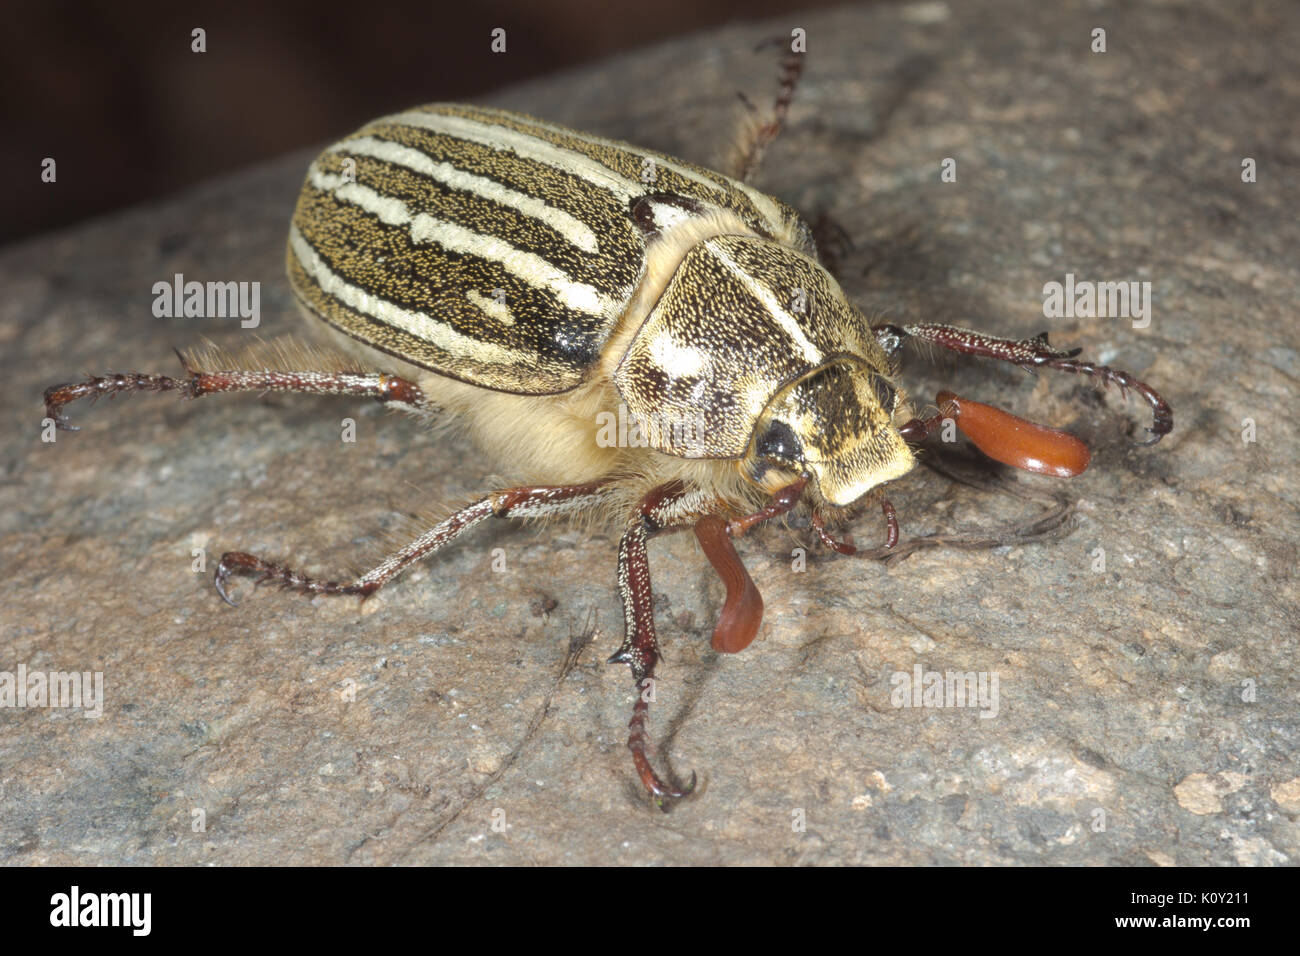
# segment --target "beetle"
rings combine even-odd
[[[982,451],[1006,465],[1068,477],[1088,467],[1088,450],[1074,437],[946,392],[938,397],[939,414],[921,418],[897,381],[901,351],[909,340],[1020,365],[1082,374],[1140,395],[1152,407],[1151,444],[1173,429],[1172,409],[1156,391],[1122,370],[1089,363],[1039,337],[1012,341],[942,324],[871,325],[847,297],[819,254],[813,231],[791,207],[748,184],[784,123],[803,61],[790,54],[771,115],[760,119],[753,107],[723,172],[504,110],[444,103],[419,107],[374,121],[325,150],[310,166],[290,225],[286,271],[305,318],[332,337],[335,349],[255,348],[239,358],[210,349],[180,353],[183,377],[124,372],[51,387],[45,394],[47,420],[74,431],[63,410],[71,401],[138,391],[174,391],[186,398],[229,392],[294,392],[370,398],[421,417],[457,420],[484,452],[523,480],[462,507],[355,580],[321,580],[246,552],[223,553],[215,573],[216,590],[231,604],[231,578],[245,576],[309,594],[370,596],[418,560],[444,547],[488,518],[553,518],[593,512],[621,529],[616,573],[625,623],[623,643],[609,661],[628,664],[638,689],[627,739],[639,778],[659,806],[694,789],[665,782],[651,765],[646,725],[658,651],[646,543],[660,533],[691,528],[727,588],[712,647],[731,654],[751,644],[760,626],[763,602],[732,541],[761,522],[804,508],[822,542],[843,554],[855,550],[826,528],[846,507],[876,502],[886,520],[886,546],[898,543],[898,520],[883,488],[912,470],[915,446],[951,417]],[[600,441],[601,417],[623,412],[636,423],[644,442]]]

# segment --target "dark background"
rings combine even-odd
[[[6,185],[0,244],[182,189],[200,180],[298,148],[329,142],[376,116],[422,102],[477,97],[501,86],[712,25],[834,5],[834,0],[503,0],[491,3],[385,2],[162,2],[19,2],[5,4],[6,28],[0,36],[0,96],[5,106],[0,172]],[[507,30],[507,53],[490,52],[490,33],[496,26]],[[57,160],[57,183],[40,182],[41,161],[48,156]],[[207,53],[191,53],[191,30],[206,29]]]

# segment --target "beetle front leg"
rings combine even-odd
[[[654,694],[654,672],[659,659],[659,649],[653,621],[653,596],[650,581],[646,544],[649,534],[639,526],[630,527],[620,542],[618,565],[618,583],[624,606],[625,622],[625,639],[619,650],[608,660],[612,663],[628,663],[636,686],[636,698],[629,726],[628,746],[641,781],[662,809],[664,798],[683,798],[695,788],[696,777],[693,771],[687,785],[680,789],[665,783],[654,771],[647,754],[648,737],[646,727],[649,703]]]
[[[673,482],[654,489],[639,502],[620,541],[618,561],[618,584],[624,610],[625,636],[620,649],[608,659],[610,663],[626,663],[630,667],[637,689],[627,744],[642,783],[660,808],[664,810],[664,798],[682,798],[694,789],[696,778],[694,772],[685,788],[677,788],[665,783],[655,772],[647,756],[648,738],[646,727],[649,704],[653,695],[654,673],[660,654],[653,618],[653,599],[646,542],[660,532],[684,529],[717,508],[717,498],[698,490],[686,488],[681,482]]]
[[[179,377],[131,372],[88,377],[82,382],[52,386],[44,392],[46,414],[60,430],[76,431],[80,428],[69,423],[63,412],[65,406],[82,398],[91,400],[142,391],[162,392],[173,391],[187,399],[228,392],[288,392],[370,398],[422,414],[432,414],[440,410],[413,381],[396,376],[341,368],[330,370],[294,370],[252,367],[259,356],[256,350],[247,358],[227,360],[229,367],[201,368],[211,358],[203,353],[176,353],[186,374]],[[304,356],[327,355],[322,352],[303,352]]]
[[[486,518],[546,518],[579,512],[602,504],[611,486],[608,480],[575,485],[515,488],[493,493],[456,512],[362,576],[351,582],[316,580],[286,567],[243,552],[228,552],[222,555],[215,574],[215,585],[222,598],[231,605],[235,604],[228,594],[228,582],[233,574],[253,576],[256,584],[274,580],[283,588],[311,594],[351,594],[368,597],[415,562],[439,550]]]
[[[1048,344],[1048,333],[1044,332],[1031,339],[1015,340],[992,337],[973,330],[937,324],[921,324],[907,326],[881,325],[872,327],[878,342],[892,358],[897,355],[906,339],[913,338],[931,343],[957,353],[991,358],[1017,365],[1028,370],[1047,368],[1093,377],[1105,385],[1116,384],[1126,398],[1128,389],[1132,389],[1143,397],[1153,410],[1153,424],[1147,430],[1152,437],[1141,444],[1154,444],[1173,429],[1173,418],[1170,406],[1155,390],[1125,371],[1074,359],[1082,349],[1062,350]]]
[[[629,664],[637,689],[628,742],[640,779],[662,810],[665,798],[683,798],[695,788],[695,773],[685,787],[679,789],[664,782],[649,763],[646,725],[656,666],[660,656],[653,618],[653,600],[646,543],[653,535],[694,525],[698,539],[708,559],[725,583],[728,595],[711,643],[715,650],[730,654],[741,650],[754,639],[762,618],[762,600],[731,544],[730,537],[738,537],[757,524],[789,512],[798,502],[809,481],[806,476],[776,491],[770,503],[758,511],[726,522],[714,514],[720,503],[710,495],[675,482],[654,489],[639,502],[619,544],[618,581],[625,614],[625,638],[620,648],[608,662]]]

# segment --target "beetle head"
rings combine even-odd
[[[892,415],[899,398],[887,377],[860,360],[846,359],[828,364],[784,388],[775,396],[757,423],[749,453],[749,473],[755,481],[765,486],[768,469],[773,467],[797,474],[811,474],[822,498],[832,505],[848,505],[876,486],[904,475],[913,465],[912,451],[892,424]]]

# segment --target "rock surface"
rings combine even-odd
[[[1042,4],[984,1],[851,8],[694,36],[497,96],[492,102],[709,163],[739,91],[765,103],[776,64],[755,42],[806,28],[810,57],[785,136],[772,147],[758,184],[809,214],[830,213],[855,240],[840,269],[846,290],[874,317],[952,322],[1019,337],[1043,330],[1160,387],[1175,409],[1176,430],[1154,449],[1131,444],[1148,412],[1079,380],[971,362],[952,368],[911,357],[904,383],[925,398],[942,385],[1077,432],[1095,451],[1091,470],[1068,483],[1001,470],[942,447],[891,492],[906,536],[1003,530],[1068,500],[1076,517],[1048,540],[989,549],[928,548],[890,565],[828,556],[799,525],[758,531],[740,546],[767,602],[765,629],[747,652],[722,659],[707,644],[722,592],[688,535],[651,545],[667,659],[650,725],[661,765],[702,774],[698,794],[661,815],[644,798],[624,746],[632,687],[625,669],[601,663],[618,644],[621,618],[613,576],[617,529],[487,527],[365,604],[245,589],[237,610],[217,600],[209,569],[227,548],[277,556],[316,574],[335,575],[377,553],[410,513],[472,499],[506,469],[379,407],[312,399],[138,397],[69,410],[84,431],[41,442],[39,397],[45,385],[108,369],[172,372],[171,348],[209,338],[236,348],[250,335],[231,320],[154,319],[152,285],[173,277],[261,281],[262,336],[298,329],[282,267],[286,226],[308,155],[297,155],[159,204],[0,252],[3,414],[0,418],[0,671],[102,671],[106,701],[98,720],[74,710],[0,708],[0,860],[10,863],[501,863],[1280,864],[1300,861],[1297,654],[1297,349],[1300,68],[1300,8],[1283,3]],[[1151,282],[1150,326],[1119,318],[1043,318],[1042,287],[1071,273],[1078,279]],[[916,669],[997,677],[995,707],[893,707],[895,676]],[[860,542],[882,533],[871,511],[855,527]],[[1094,27],[1107,29],[1107,53],[1089,52]],[[338,440],[343,416],[357,421],[355,444]],[[191,571],[193,548],[207,549],[208,573]],[[956,159],[956,183],[939,181],[946,157]],[[1258,182],[1241,181],[1245,157],[1256,160]]]

